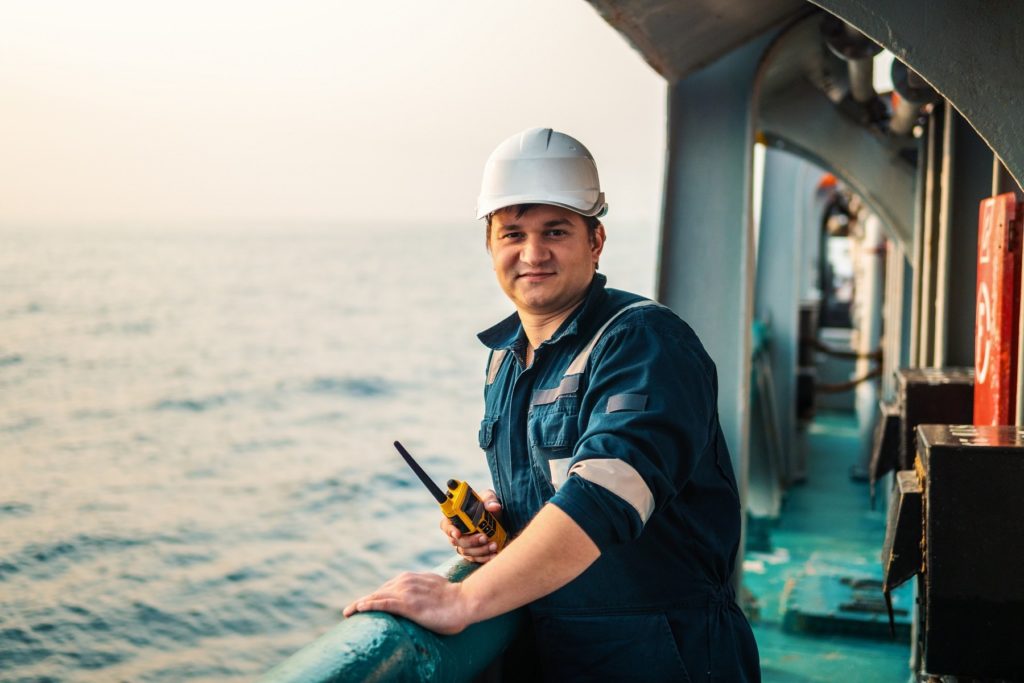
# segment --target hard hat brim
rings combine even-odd
[[[561,207],[587,217],[603,217],[607,212],[608,207],[603,192],[598,195],[597,202],[591,203],[584,201],[578,201],[583,198],[570,197],[574,193],[559,193],[558,196],[548,195],[528,194],[487,198],[481,197],[477,210],[477,219],[482,219],[499,210],[512,206],[527,204],[541,204]]]

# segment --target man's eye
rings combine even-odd
[[[523,233],[515,232],[509,232],[511,233],[506,233],[502,235],[502,239],[517,239],[521,237]]]
[[[547,232],[549,236],[557,237],[561,237],[567,235],[567,231],[560,229],[554,229]]]

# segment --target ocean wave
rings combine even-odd
[[[219,635],[222,631],[216,618],[193,607],[181,614],[143,601],[134,601],[127,614],[121,615],[121,620],[142,627],[136,630],[137,645],[151,645],[155,641],[165,641],[172,644],[194,644],[201,638]]]
[[[90,333],[94,336],[99,336],[111,334],[118,335],[148,335],[152,333],[157,325],[151,320],[147,320],[118,322],[103,322],[96,325],[91,329]]]
[[[382,378],[374,377],[328,377],[315,377],[305,385],[304,390],[310,393],[317,393],[338,394],[361,397],[376,397],[394,395],[396,388],[391,382]]]
[[[25,628],[11,627],[13,628],[0,628],[0,644],[36,645],[42,640],[30,630],[32,629]]]
[[[33,506],[30,504],[17,501],[9,501],[7,502],[0,502],[0,516],[23,516],[29,514],[33,511]]]
[[[169,398],[160,400],[153,404],[152,409],[158,411],[171,411],[202,412],[223,406],[237,399],[238,395],[232,392],[217,394],[199,398]]]
[[[402,476],[386,473],[380,473],[373,475],[370,479],[372,490],[402,489],[412,487],[412,477],[411,472],[408,476],[403,472]]]
[[[306,484],[298,490],[292,493],[291,498],[299,502],[302,510],[308,512],[319,512],[334,507],[345,508],[347,503],[366,493],[366,488],[357,482],[347,482],[334,477],[326,479],[313,481]]]
[[[295,446],[297,442],[293,439],[289,438],[278,438],[274,439],[260,439],[236,443],[231,444],[231,450],[236,453],[250,453],[271,450],[276,450],[288,448]]]
[[[122,536],[106,536],[79,534],[70,538],[41,543],[31,543],[5,557],[0,557],[0,583],[8,576],[25,571],[37,576],[57,576],[84,559],[98,555],[143,546],[148,546],[161,540],[159,536],[128,537]]]
[[[44,308],[39,302],[28,302],[26,304],[9,308],[3,311],[3,317],[11,317],[26,314],[37,314],[43,312]]]
[[[344,412],[335,410],[324,413],[317,414],[298,420],[298,424],[309,425],[338,422],[344,420],[346,416]]]
[[[29,610],[18,626],[0,628],[0,651],[4,652],[4,657],[0,659],[0,671],[5,664],[13,668],[28,667],[42,663],[53,664],[87,670],[94,670],[108,667],[123,661],[131,655],[127,653],[114,651],[106,641],[111,628],[105,618],[81,605],[63,603]],[[33,681],[46,679],[32,678]]]
[[[115,411],[107,409],[84,408],[76,410],[71,413],[71,418],[78,420],[103,420],[112,418],[116,416]]]
[[[10,354],[6,355],[0,355],[0,367],[11,366],[19,364],[23,362],[23,357],[19,354]]]
[[[450,558],[454,551],[451,547],[441,546],[440,547],[424,551],[417,554],[413,560],[416,566],[432,567],[436,566]]]
[[[130,657],[127,653],[96,649],[83,651],[71,650],[60,653],[59,657],[72,667],[87,670],[96,670],[106,668],[124,661]]]
[[[24,416],[14,421],[6,424],[0,424],[0,432],[15,433],[26,431],[42,424],[42,420],[34,416]]]

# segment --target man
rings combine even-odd
[[[530,129],[507,139],[490,155],[477,211],[487,222],[487,245],[499,283],[517,312],[479,336],[492,349],[487,369],[484,416],[479,435],[498,494],[488,493],[488,508],[498,513],[513,540],[500,552],[481,535],[463,537],[446,522],[441,525],[463,557],[486,564],[459,585],[431,573],[405,573],[347,607],[344,613],[379,610],[400,614],[440,633],[456,633],[471,624],[529,604],[541,668],[547,680],[606,680],[759,681],[757,649],[749,626],[736,604],[731,583],[740,531],[740,506],[728,451],[718,422],[716,368],[692,330],[669,310],[633,294],[605,288],[605,277],[595,272],[607,237],[599,219],[607,210],[593,158],[579,141],[550,129]]]

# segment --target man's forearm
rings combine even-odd
[[[478,622],[523,606],[564,586],[585,571],[600,555],[600,550],[578,524],[557,506],[547,504],[520,535],[492,560],[476,571],[461,584],[461,598],[465,601],[469,623]]]
[[[350,603],[343,611],[347,618],[358,612],[383,611],[403,616],[439,633],[450,634],[457,633],[469,625],[515,609],[557,590],[582,573],[600,556],[600,551],[587,534],[564,511],[548,503],[517,539],[463,582],[450,584],[443,576],[429,572],[405,572],[384,584],[374,592]]]

